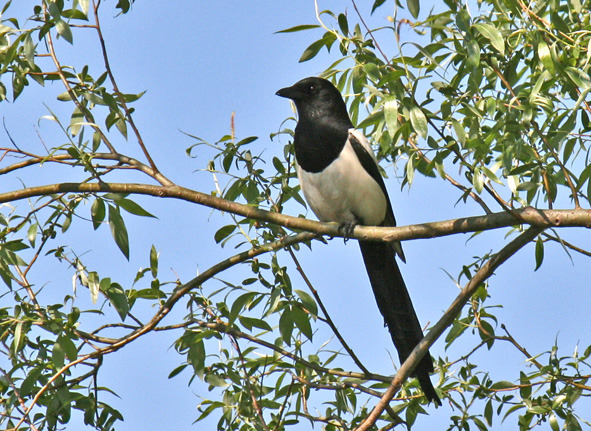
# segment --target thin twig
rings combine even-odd
[[[156,173],[160,173],[155,163],[147,150],[142,137],[134,121],[130,110],[128,107],[123,95],[119,89],[111,68],[104,37],[101,29],[98,10],[100,5],[100,2],[94,5],[95,28],[97,32],[104,62],[105,68],[115,92],[118,97],[120,105],[121,105],[125,112],[127,120],[132,128],[137,139],[138,143],[144,154],[149,164]],[[168,185],[172,184],[169,180]]]
[[[317,291],[313,286],[305,273],[292,249],[288,248],[289,253],[296,266],[296,268],[321,309],[325,317],[327,323],[341,344],[359,368],[366,374],[371,374],[367,368],[366,368],[343,338],[323,303]]]

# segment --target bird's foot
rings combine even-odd
[[[339,231],[343,233],[345,243],[350,239],[353,233],[355,228],[358,223],[354,221],[350,221],[352,222],[346,222],[342,223],[339,227]]]

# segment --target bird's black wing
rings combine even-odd
[[[396,222],[393,210],[384,181],[374,157],[370,154],[366,148],[357,138],[354,134],[350,132],[348,138],[351,145],[354,150],[357,157],[365,171],[376,181],[382,190],[386,198],[387,206],[386,216],[382,224],[384,226],[396,226]],[[406,262],[405,256],[400,242],[392,242],[391,246],[402,261]]]

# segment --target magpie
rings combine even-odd
[[[339,91],[330,81],[316,77],[308,77],[291,86],[277,90],[276,95],[290,99],[295,103],[298,115],[298,120],[294,135],[294,145],[298,177],[304,196],[310,207],[321,222],[340,222],[346,235],[351,233],[355,225],[380,226],[395,226],[396,222],[385,184],[379,169],[376,157],[366,137],[353,126],[347,111],[346,105]],[[397,262],[396,255],[404,262],[405,258],[400,242],[385,243],[359,240],[360,248],[377,304],[397,350],[401,363],[405,361],[414,348],[423,337],[423,333]],[[434,371],[431,355],[427,352],[412,373],[417,377],[427,399],[441,406],[440,400],[430,380],[430,374]]]

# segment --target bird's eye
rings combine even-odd
[[[312,83],[310,86],[309,84],[308,91],[310,93],[314,92],[315,88],[315,87]]]

